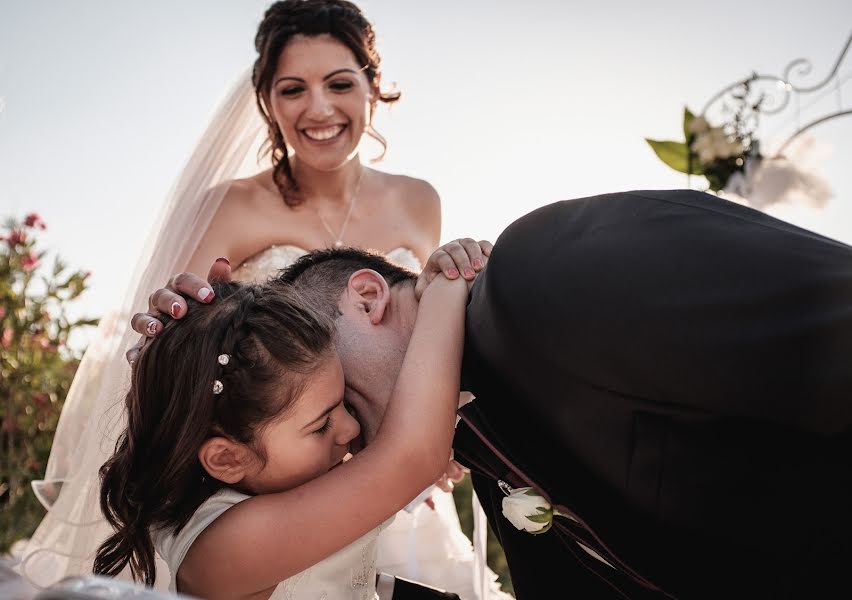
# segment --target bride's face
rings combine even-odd
[[[279,58],[270,93],[269,106],[287,144],[295,153],[299,161],[319,170],[331,170],[341,167],[354,155],[369,119],[371,95],[370,84],[350,49],[329,34],[310,37],[299,35],[291,39],[284,48]]]
[[[344,381],[341,363],[336,354],[332,353],[317,372],[310,378],[303,393],[281,417],[264,427],[257,440],[264,450],[265,460],[258,460],[245,476],[242,483],[255,493],[273,493],[292,489],[325,473],[342,463],[349,451],[351,442],[360,432],[359,424],[343,405]]]

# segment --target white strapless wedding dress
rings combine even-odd
[[[487,593],[483,599],[476,593],[477,585],[473,582],[482,576],[475,564],[473,546],[461,529],[452,495],[436,488],[432,496],[435,506],[435,511],[422,502],[410,512],[404,510],[397,513],[392,523],[378,535],[377,571],[417,581],[456,593],[464,600],[509,600],[512,596],[500,590],[496,574],[486,567]],[[292,244],[271,247],[246,260],[233,271],[234,280],[264,282],[308,252]],[[422,267],[417,257],[410,249],[401,247],[384,254],[388,260],[418,274]]]

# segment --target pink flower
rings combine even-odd
[[[7,238],[7,242],[10,248],[13,248],[17,245],[26,243],[27,238],[26,233],[20,230],[13,230]]]
[[[4,349],[8,349],[11,345],[13,337],[13,332],[11,328],[5,328],[2,337],[0,337],[0,344]]]
[[[38,258],[35,254],[31,253],[26,256],[22,258],[21,264],[24,272],[28,272],[36,268],[39,264]]]
[[[26,226],[32,228],[37,227],[43,230],[46,229],[46,225],[39,215],[36,213],[31,213],[26,216],[24,223]]]

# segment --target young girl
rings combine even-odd
[[[129,565],[134,577],[150,585],[155,580],[154,551],[166,557],[173,571],[172,590],[207,598],[375,598],[375,539],[383,523],[444,472],[449,456],[458,397],[466,283],[437,277],[424,292],[408,350],[383,423],[374,441],[350,460],[345,460],[360,427],[344,406],[344,376],[332,343],[333,328],[329,320],[301,306],[295,293],[283,287],[221,284],[214,290],[218,299],[208,306],[192,301],[185,317],[166,323],[166,331],[147,346],[134,364],[132,388],[126,399],[128,424],[110,460],[102,466],[101,506],[116,532],[98,550],[94,572],[113,576]]]

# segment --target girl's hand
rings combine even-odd
[[[493,247],[493,243],[483,240],[477,242],[470,238],[462,238],[446,243],[435,250],[428,260],[417,280],[415,287],[415,296],[419,300],[431,281],[437,276],[442,274],[449,279],[457,279],[460,275],[467,281],[473,281],[477,273],[485,267]]]

